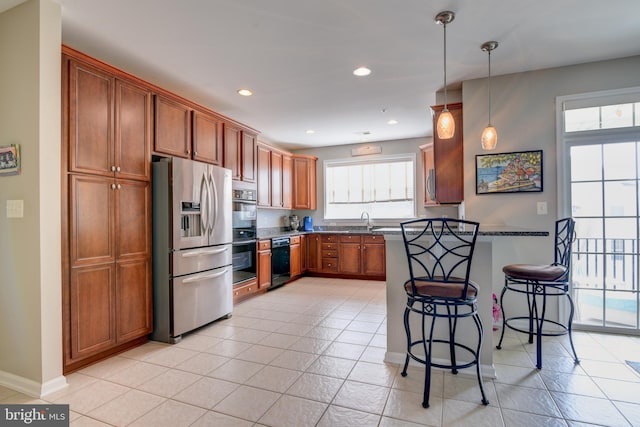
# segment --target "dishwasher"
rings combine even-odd
[[[273,238],[271,247],[272,257],[271,267],[272,275],[271,285],[267,290],[271,290],[283,285],[290,279],[290,237],[283,237],[281,238]]]

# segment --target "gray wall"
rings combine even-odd
[[[0,383],[32,395],[40,395],[67,384],[62,376],[61,263],[60,150],[61,145],[60,84],[61,6],[50,0],[30,0],[0,15],[0,135],[0,145],[20,143],[22,158],[22,173],[16,176],[0,177],[0,336]],[[6,200],[24,200],[24,218],[8,219],[4,213]]]

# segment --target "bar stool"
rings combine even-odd
[[[457,374],[459,369],[475,366],[483,404],[488,405],[482,380],[479,361],[483,337],[483,326],[477,311],[478,286],[469,280],[470,269],[478,231],[479,224],[475,222],[442,218],[413,220],[400,223],[409,267],[410,279],[403,284],[407,297],[406,307],[404,313],[404,323],[407,339],[407,354],[401,376],[406,376],[410,358],[425,365],[425,380],[422,406],[426,409],[429,405],[431,367],[450,369],[453,374]],[[473,348],[468,345],[456,341],[456,333],[459,319],[472,318],[477,329],[478,339],[477,347]],[[444,344],[449,354],[449,363],[435,363],[432,358],[434,344]],[[416,313],[421,316],[421,333],[417,340],[413,340],[409,319],[410,313]],[[445,339],[434,337],[435,324],[438,319],[446,319],[448,326]],[[457,357],[460,352],[473,360],[462,362]],[[432,319],[427,333],[426,329],[426,318]],[[422,353],[413,353],[422,349]]]
[[[574,238],[575,221],[571,218],[564,218],[555,222],[555,249],[554,262],[548,265],[514,264],[504,266],[505,282],[500,298],[503,322],[500,340],[496,348],[501,349],[505,328],[528,334],[529,338],[529,343],[533,343],[533,337],[536,336],[536,365],[537,369],[542,369],[542,337],[549,336],[558,336],[568,334],[570,344],[576,364],[580,363],[572,339],[572,324],[574,312],[574,304],[570,294],[569,285],[571,258],[571,249]],[[506,317],[503,301],[506,292],[512,292],[527,295],[528,316],[520,316]],[[550,320],[545,317],[547,313],[547,301],[548,297],[566,297],[569,303],[570,310],[567,322]],[[522,326],[523,320],[528,324],[526,328]]]

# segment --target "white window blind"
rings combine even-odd
[[[325,161],[325,218],[334,219],[349,219],[360,218],[362,211],[367,211],[372,218],[410,218],[415,216],[415,155],[405,155],[357,161],[349,160]]]

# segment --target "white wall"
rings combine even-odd
[[[498,144],[495,152],[505,152],[543,149],[543,193],[475,195],[475,155],[490,153],[481,149],[480,136],[488,121],[487,80],[483,79],[463,81],[464,152],[465,174],[465,204],[467,217],[488,224],[502,224],[548,231],[552,234],[557,216],[556,118],[555,101],[557,96],[629,87],[640,86],[640,56],[494,77],[491,82],[492,98],[492,123],[498,131]],[[494,264],[494,278],[502,277],[501,269],[503,265],[518,262],[542,263],[553,261],[552,238],[533,238],[529,239],[500,239],[500,245],[494,248],[494,255],[498,262]],[[549,214],[542,216],[536,213],[537,201],[547,201]],[[497,279],[493,289],[501,289],[502,283]]]
[[[0,177],[0,310],[0,383],[32,395],[39,396],[67,384],[62,376],[61,267],[60,149],[61,145],[60,86],[61,7],[50,0],[30,0],[0,15],[0,145],[20,143],[22,158],[22,173],[16,176]],[[24,200],[24,218],[8,219],[5,214],[6,200]]]
[[[316,174],[317,188],[317,211],[296,211],[300,218],[307,215],[312,216],[315,226],[326,226],[334,223],[338,225],[352,224],[361,225],[363,221],[327,221],[323,220],[324,212],[324,179],[323,162],[327,160],[352,158],[350,151],[354,148],[367,145],[378,146],[382,147],[382,153],[375,155],[359,156],[353,159],[360,159],[373,158],[388,155],[412,153],[416,154],[416,184],[417,212],[418,216],[425,215],[436,216],[447,215],[451,217],[457,217],[457,206],[453,207],[449,206],[425,208],[423,206],[424,183],[423,179],[421,153],[419,146],[432,141],[432,137],[376,142],[365,144],[356,144],[309,149],[294,151],[300,154],[308,154],[318,157]],[[399,221],[373,221],[374,225],[398,225]],[[425,116],[425,120],[430,120],[430,116]]]

